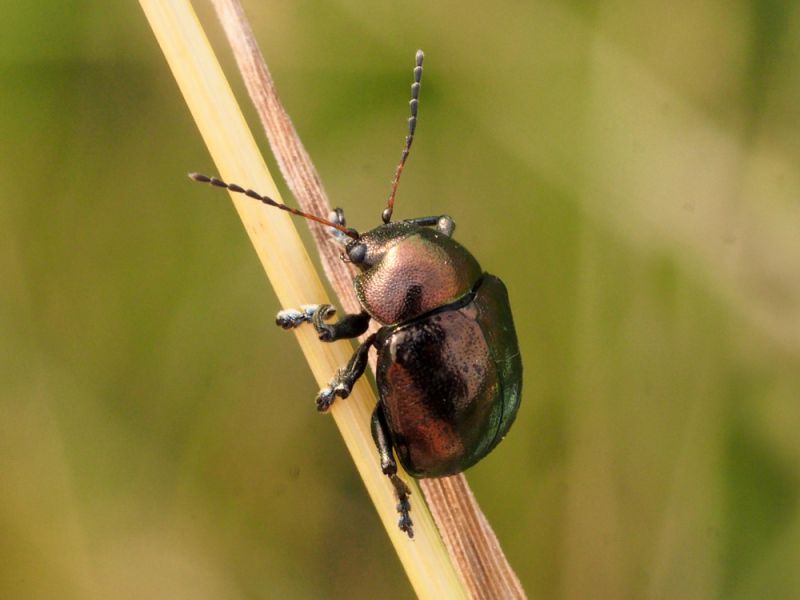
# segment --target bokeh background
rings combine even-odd
[[[536,598],[800,598],[800,5],[789,0],[557,1],[478,3],[247,1],[245,2],[285,102],[334,200],[360,229],[377,223],[402,144],[413,53],[420,46],[427,55],[418,134],[397,202],[400,218],[444,212],[456,217],[458,239],[509,286],[525,365],[524,399],[518,421],[503,445],[469,473],[469,480],[530,596]],[[278,304],[229,202],[187,182],[185,172],[214,169],[137,3],[81,0],[68,3],[11,3],[4,7],[0,52],[0,593],[3,598],[407,598],[413,595],[332,423],[313,410],[314,384],[295,342],[272,324]],[[243,90],[211,10],[201,1],[198,8],[238,90]]]

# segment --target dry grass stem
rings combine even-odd
[[[213,0],[250,96],[257,110],[284,178],[303,210],[315,214],[328,215],[330,205],[317,172],[278,96],[271,76],[240,2],[236,0]],[[518,579],[503,553],[498,541],[475,499],[463,474],[452,477],[419,481],[451,557],[471,598],[525,598],[524,592]],[[308,225],[315,239],[326,274],[343,307],[350,311],[360,310],[351,281],[351,269],[339,259],[341,251],[321,225],[309,221]]]

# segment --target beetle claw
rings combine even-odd
[[[276,324],[282,328],[287,330],[292,329],[305,322],[305,315],[300,311],[293,309],[286,309],[278,312],[276,316]]]
[[[390,473],[389,477],[394,487],[398,502],[396,506],[396,510],[400,515],[397,526],[411,538],[414,538],[413,527],[413,522],[410,517],[410,512],[411,506],[408,497],[411,492],[405,482],[394,473]]]
[[[336,396],[333,389],[328,387],[321,389],[316,398],[316,407],[319,412],[326,412],[328,411]]]
[[[414,535],[413,528],[413,523],[408,514],[404,514],[398,521],[398,526],[400,530],[406,533],[408,537],[413,539]]]

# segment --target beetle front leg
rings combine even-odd
[[[370,315],[364,311],[356,314],[347,314],[334,324],[328,325],[322,321],[328,317],[323,311],[319,311],[312,317],[311,321],[315,328],[321,341],[330,342],[342,339],[348,339],[357,337],[365,332],[368,328],[370,319]]]
[[[328,220],[336,224],[346,227],[346,220],[344,214],[343,209],[337,207],[333,211],[329,213]],[[351,238],[338,229],[330,226],[328,229],[330,233],[340,244],[344,246],[349,242]]]
[[[338,370],[327,387],[320,390],[316,398],[317,409],[321,412],[327,411],[336,397],[347,398],[352,390],[353,385],[363,374],[367,365],[369,348],[375,343],[376,334],[371,334],[358,348],[352,356],[345,368]]]
[[[442,215],[438,216],[422,217],[408,219],[405,221],[415,225],[424,226],[432,226],[448,237],[452,237],[455,227],[455,221],[448,215]]]
[[[382,472],[388,476],[394,487],[398,503],[396,508],[399,514],[398,527],[407,534],[409,538],[413,538],[413,523],[410,517],[410,503],[408,499],[410,492],[409,487],[397,476],[397,466],[392,451],[392,444],[388,427],[379,404],[373,412],[371,419],[371,430],[374,441],[379,453]]]
[[[368,313],[347,314],[334,324],[327,324],[323,322],[331,318],[336,312],[335,308],[327,304],[319,305],[304,305],[299,309],[287,309],[279,311],[276,317],[276,324],[287,330],[295,328],[304,323],[308,322],[312,324],[316,330],[321,341],[329,342],[357,337],[367,330],[371,318]]]
[[[278,312],[276,316],[276,324],[287,330],[295,328],[306,322],[311,322],[314,316],[321,313],[324,319],[331,318],[336,312],[335,308],[330,305],[325,305],[310,304],[308,305],[303,305],[298,309],[285,309]]]

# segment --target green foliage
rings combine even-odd
[[[520,418],[503,444],[468,477],[531,597],[689,597],[790,598],[800,596],[800,442],[800,223],[798,11],[793,2],[519,3],[473,6],[415,2],[370,6],[345,0],[335,3],[246,3],[287,106],[334,200],[358,229],[377,224],[402,145],[411,60],[418,46],[427,52],[417,137],[398,197],[397,218],[449,212],[459,239],[510,289],[526,373]],[[272,326],[277,304],[226,197],[213,198],[188,182],[184,173],[212,167],[138,5],[84,1],[79,9],[38,11],[21,2],[4,10],[9,35],[0,39],[0,119],[2,199],[0,218],[0,532],[0,597],[290,597],[405,598],[411,593],[332,425],[313,411],[314,385],[293,339]]]

